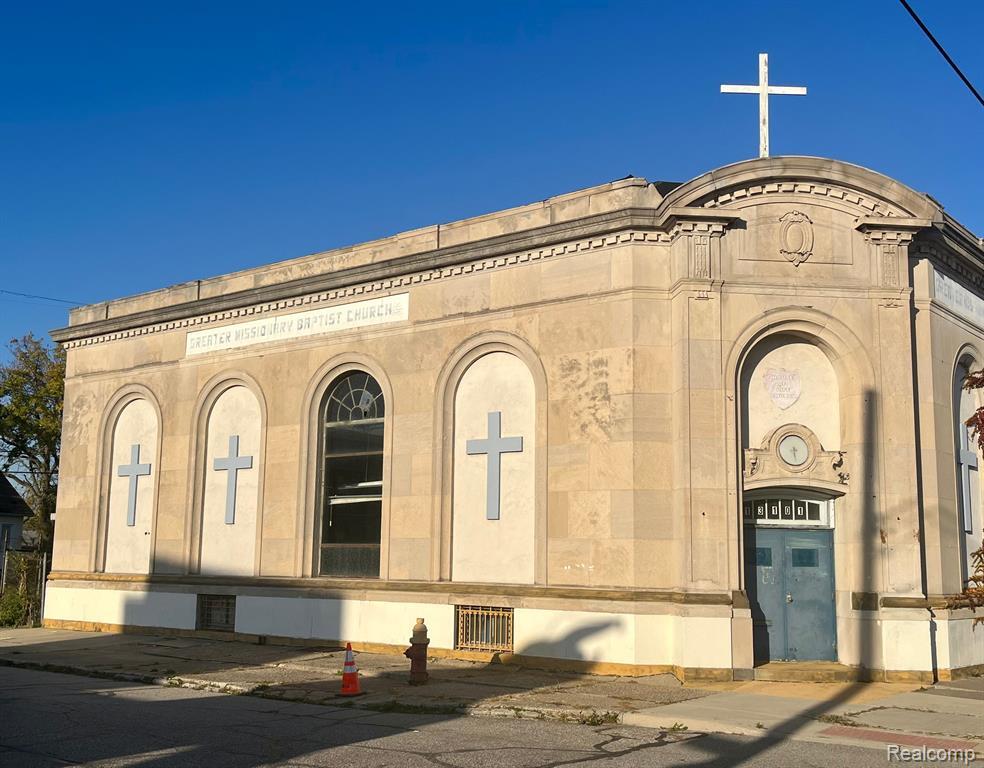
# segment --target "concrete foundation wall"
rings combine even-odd
[[[911,615],[888,618],[883,618],[878,622],[882,641],[882,668],[898,671],[933,671],[933,651],[931,641],[929,616],[927,610],[913,609],[904,612]]]
[[[741,632],[741,621],[734,625],[730,609],[720,607],[660,608],[652,604],[641,612],[518,607],[514,609],[514,652],[518,656],[616,666],[628,670],[669,670],[716,676],[742,666],[732,655],[733,631]],[[349,642],[365,645],[405,646],[416,618],[425,618],[433,650],[455,649],[455,605],[442,597],[404,595],[388,600],[277,596],[264,589],[202,587],[203,592],[237,594],[235,631],[242,634]],[[935,671],[944,680],[953,672],[978,669],[984,662],[984,628],[972,629],[973,615],[968,612],[947,612],[936,620],[932,632],[928,612],[922,609],[890,609],[879,612],[856,611],[847,624],[847,634],[840,643],[839,663],[907,679],[930,679]],[[182,585],[170,590],[159,588],[97,588],[90,585],[64,586],[52,581],[48,588],[44,620],[86,627],[93,625],[113,627],[129,626],[181,630],[195,630],[197,593]],[[862,633],[869,636],[859,645]]]
[[[44,620],[74,621],[83,623],[193,630],[196,625],[196,610],[197,598],[195,594],[109,589],[85,589],[60,587],[49,585],[46,594]]]
[[[731,668],[731,645],[730,610],[716,608],[717,616],[690,616],[677,613],[642,613],[532,608],[515,608],[514,613],[514,652],[522,656],[617,665],[698,668],[720,670]],[[235,631],[243,634],[401,646],[408,643],[410,630],[417,618],[425,618],[433,650],[455,648],[455,604],[419,601],[408,598],[397,600],[356,600],[292,596],[286,597],[244,593],[243,588],[210,589],[206,591],[237,595]],[[197,594],[180,587],[180,591],[51,586],[49,590],[44,619],[83,624],[195,629]]]
[[[236,611],[236,631],[244,633],[302,638],[315,638],[395,645],[407,645],[416,618],[425,618],[431,643],[436,648],[454,648],[454,606],[407,602],[360,602],[328,599],[276,598],[245,595],[238,597]]]
[[[952,613],[949,619],[936,621],[936,644],[938,655],[938,663],[941,668],[949,669],[980,668],[984,665],[984,624],[974,625],[975,616],[968,611]]]

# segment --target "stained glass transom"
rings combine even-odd
[[[326,411],[326,422],[331,423],[356,421],[368,419],[384,418],[384,401],[380,387],[374,378],[367,373],[358,370],[344,375],[336,382],[328,396]]]

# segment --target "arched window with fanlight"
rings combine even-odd
[[[322,453],[320,543],[320,575],[344,577],[378,577],[380,568],[380,545],[383,487],[384,399],[379,383],[367,372],[355,370],[341,375],[329,387],[321,408],[321,449]]]

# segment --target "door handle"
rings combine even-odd
[[[793,599],[791,593],[787,593],[785,599],[787,603],[792,603]]]

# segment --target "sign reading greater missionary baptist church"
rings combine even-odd
[[[407,321],[409,317],[409,294],[405,293],[374,299],[327,307],[263,319],[228,325],[209,330],[189,332],[186,343],[186,355],[189,356],[249,346],[254,344],[295,339],[394,322]]]
[[[939,272],[935,272],[935,300],[980,328],[984,328],[984,300],[963,286]]]

